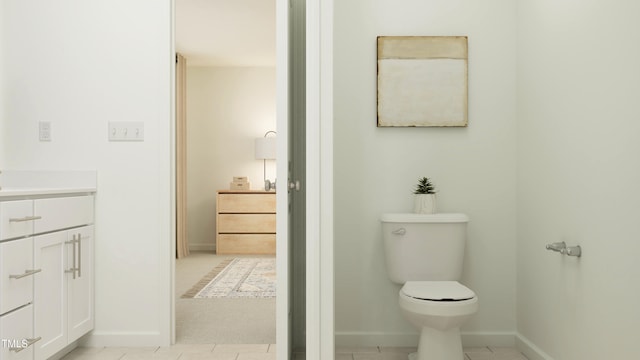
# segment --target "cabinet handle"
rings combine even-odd
[[[19,218],[11,218],[10,217],[9,222],[24,222],[29,221],[42,219],[42,217],[40,216],[25,216],[27,217]]]
[[[76,269],[77,269],[77,273],[78,277],[81,277],[82,266],[81,262],[82,256],[82,250],[81,246],[82,242],[82,234],[79,233],[77,236],[78,252],[78,256],[77,263],[78,265]]]
[[[67,244],[71,244],[72,246],[72,265],[70,269],[66,270],[65,269],[65,273],[72,273],[73,275],[73,279],[76,279],[76,270],[78,270],[79,269],[75,266],[76,264],[76,259],[77,257],[76,248],[75,244],[79,242],[80,241],[76,239],[76,235],[74,234],[71,241],[64,242]]]
[[[9,278],[12,279],[20,279],[38,273],[42,271],[42,269],[35,269],[33,270],[25,270],[25,273],[17,275],[9,275]]]
[[[25,349],[34,344],[42,339],[42,337],[36,337],[38,338],[26,339],[27,341],[26,346],[22,347],[13,347],[9,348],[9,351],[13,351],[13,352],[17,353]]]

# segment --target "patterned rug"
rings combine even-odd
[[[275,258],[234,258],[223,261],[204,277],[182,296],[182,298],[274,298],[276,294],[276,283]]]

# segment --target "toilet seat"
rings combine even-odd
[[[418,300],[433,301],[450,302],[463,301],[473,299],[476,295],[473,291],[456,281],[409,281],[404,284],[400,292],[407,296]]]

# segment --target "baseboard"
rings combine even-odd
[[[215,244],[205,243],[190,243],[189,246],[189,250],[192,251],[215,251]]]
[[[516,348],[520,351],[530,360],[555,360],[543,351],[537,346],[521,334],[517,332],[515,340],[516,344]]]
[[[162,346],[169,346],[170,344],[168,340],[164,340],[164,336],[158,332],[97,332],[93,331],[82,343],[81,346],[96,347],[139,347]]]
[[[359,347],[382,346],[398,346],[402,347],[411,346],[416,346],[418,342],[418,333],[393,333],[371,332],[341,332],[337,331],[335,334],[335,341],[336,347]],[[460,335],[464,347],[503,346],[511,347],[515,346],[515,333],[509,332],[464,332]]]

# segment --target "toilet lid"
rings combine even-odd
[[[407,296],[418,299],[436,301],[459,301],[471,299],[475,297],[475,293],[463,285],[456,281],[410,281],[405,283],[401,291]]]

